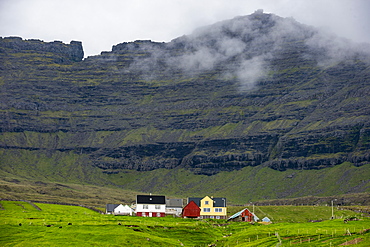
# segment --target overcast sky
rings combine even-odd
[[[167,42],[177,37],[190,33],[196,28],[238,16],[251,14],[258,9],[262,9],[267,13],[273,13],[282,17],[292,17],[302,23],[326,29],[357,42],[365,42],[370,43],[370,0],[0,0],[0,37],[19,36],[25,39],[40,39],[48,42],[58,40],[68,43],[72,40],[83,41],[85,56],[96,55],[103,51],[110,51],[112,46],[124,42],[133,41],[139,39],[148,39]]]

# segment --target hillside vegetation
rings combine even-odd
[[[10,37],[0,38],[0,174],[4,177],[1,193],[9,195],[16,187],[14,180],[49,183],[86,184],[94,186],[107,186],[133,191],[160,193],[175,196],[210,194],[226,196],[236,203],[254,200],[307,196],[328,196],[352,193],[370,193],[370,59],[368,45],[360,45],[326,34],[290,19],[258,11],[250,15],[238,17],[195,30],[192,34],[183,36],[166,43],[142,40],[114,45],[111,50],[83,60],[82,43],[75,41],[68,44]]]
[[[271,204],[275,205],[323,205],[330,204],[330,201],[336,199],[336,205],[370,205],[370,192],[358,193],[350,186],[364,186],[366,190],[368,176],[367,171],[364,167],[356,167],[350,164],[344,164],[335,167],[318,170],[288,170],[283,172],[264,167],[247,167],[237,171],[221,172],[213,176],[195,175],[190,171],[183,169],[158,169],[151,171],[143,171],[121,170],[116,174],[99,174],[94,179],[90,178],[87,183],[79,181],[76,177],[80,174],[73,171],[70,177],[50,176],[44,176],[54,172],[50,168],[38,171],[34,166],[34,171],[15,172],[24,176],[16,176],[1,172],[0,185],[0,198],[11,199],[22,199],[34,201],[71,203],[95,206],[103,206],[108,203],[135,203],[136,195],[142,193],[154,193],[174,198],[183,198],[206,195],[226,198],[229,204],[244,205],[254,201],[261,205]],[[267,200],[275,197],[277,200]]]
[[[331,207],[259,207],[256,213],[259,217],[269,216],[275,223],[270,225],[254,224],[254,225],[244,222],[227,222],[223,220],[199,220],[168,217],[160,218],[149,218],[124,216],[102,215],[89,209],[81,207],[37,203],[33,205],[25,202],[13,201],[0,201],[1,211],[0,230],[0,246],[120,246],[124,245],[137,246],[207,246],[213,244],[217,246],[276,246],[277,244],[307,246],[336,246],[351,241],[359,246],[367,246],[370,242],[369,219],[350,211],[334,209],[334,213],[338,219],[327,221],[320,221],[331,216]],[[360,220],[344,222],[343,219],[355,218]],[[309,220],[322,222],[308,222]]]

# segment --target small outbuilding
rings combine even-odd
[[[269,223],[271,223],[271,221],[268,217],[264,217],[262,220],[262,222]]]
[[[199,218],[200,216],[201,209],[200,208],[192,199],[183,209],[182,212],[182,217],[185,218]]]

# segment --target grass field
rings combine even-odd
[[[208,246],[214,244],[218,246],[287,246],[338,246],[348,241],[358,242],[356,246],[370,246],[370,218],[355,212],[347,210],[339,210],[335,208],[334,212],[336,219],[328,220],[331,215],[331,207],[297,206],[263,206],[255,208],[255,213],[261,218],[267,215],[274,223],[266,226],[258,223],[253,225],[245,222],[227,222],[223,220],[195,220],[170,217],[156,218],[104,215],[83,207],[36,203],[40,210],[28,202],[16,201],[1,201],[0,212],[0,246]],[[344,218],[355,217],[361,220],[344,222]],[[239,210],[239,207],[230,207],[230,214]]]

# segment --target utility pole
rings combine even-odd
[[[334,219],[334,206],[333,202],[337,200],[338,199],[335,199],[331,201],[332,213],[331,219]]]

